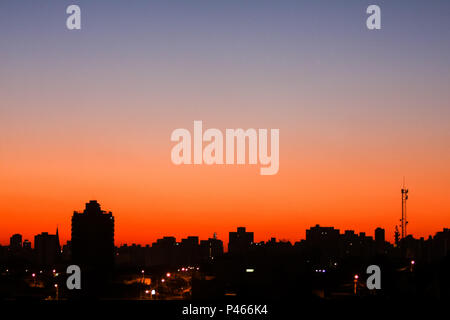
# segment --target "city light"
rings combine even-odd
[[[167,273],[166,275],[167,277],[171,277],[171,273]]]
[[[156,293],[155,289],[151,290],[151,295],[155,295]]]
[[[354,278],[356,280],[360,277],[357,275],[355,275]]]
[[[245,270],[247,271],[245,272],[249,273],[253,273],[254,271],[255,270],[250,268]]]
[[[164,283],[165,281],[165,279],[163,279],[160,281]]]

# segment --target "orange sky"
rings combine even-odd
[[[386,227],[388,239],[392,239],[394,225],[398,223],[401,205],[400,190],[402,178],[398,173],[404,168],[410,193],[408,204],[409,229],[416,237],[433,234],[449,224],[449,206],[445,200],[449,174],[427,164],[441,162],[423,155],[416,155],[415,162],[403,165],[400,158],[374,158],[378,148],[361,146],[361,152],[352,152],[345,146],[317,145],[306,147],[306,142],[292,142],[293,146],[310,151],[304,154],[289,147],[285,140],[281,140],[280,172],[274,176],[259,176],[259,166],[175,166],[170,161],[170,149],[173,144],[167,140],[165,146],[149,151],[131,147],[121,152],[100,144],[88,149],[69,150],[63,144],[59,150],[43,149],[41,144],[32,147],[31,156],[19,156],[19,152],[14,153],[15,161],[10,160],[2,177],[0,202],[1,218],[0,231],[2,244],[6,244],[11,234],[19,232],[32,241],[34,235],[43,231],[54,232],[58,224],[62,242],[70,238],[70,222],[72,211],[84,209],[84,203],[91,199],[97,199],[105,210],[111,210],[116,218],[116,243],[150,243],[160,236],[173,235],[179,238],[194,234],[206,239],[216,231],[220,238],[227,241],[228,233],[238,226],[245,226],[254,233],[257,241],[274,237],[295,241],[305,237],[305,229],[317,223],[342,229],[351,229],[371,235],[377,226]]]
[[[161,2],[137,1],[131,6],[112,5],[106,9],[100,1],[85,1],[82,6],[87,18],[81,31],[68,31],[64,25],[64,4],[48,4],[43,11],[34,2],[2,1],[0,38],[6,44],[0,53],[0,244],[7,244],[11,235],[17,232],[33,242],[35,234],[45,231],[53,233],[58,225],[63,243],[70,238],[70,221],[74,210],[81,211],[89,200],[95,199],[116,217],[116,243],[149,243],[164,235],[210,237],[216,231],[220,239],[227,241],[228,232],[242,225],[255,232],[257,242],[273,237],[295,241],[305,237],[305,229],[318,224],[373,234],[375,227],[386,227],[386,236],[390,241],[401,214],[401,188],[404,175],[410,192],[408,204],[409,230],[415,236],[427,236],[450,226],[450,125],[450,84],[448,0],[431,7],[426,1],[409,4],[407,10],[401,2],[385,3],[382,30],[368,31],[364,23],[365,4],[357,1],[344,4],[333,1],[323,6],[317,1],[268,1],[263,5],[258,1]],[[172,131],[180,127],[192,130],[193,120],[202,120],[205,128],[263,128],[280,130],[280,165],[278,175],[261,177],[258,166],[174,166],[170,157]]]

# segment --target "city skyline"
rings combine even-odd
[[[250,297],[261,296],[261,287],[269,288],[270,298],[300,296],[312,298],[347,298],[361,296],[391,297],[400,294],[406,288],[414,285],[422,293],[438,299],[446,296],[446,275],[439,271],[448,268],[449,254],[450,229],[446,228],[427,238],[416,239],[411,235],[401,237],[397,231],[395,245],[386,241],[384,229],[377,227],[374,236],[349,230],[342,232],[338,229],[316,225],[306,230],[306,239],[294,243],[281,241],[272,238],[265,242],[256,242],[254,232],[241,226],[228,233],[228,250],[224,250],[224,242],[215,235],[205,241],[196,236],[189,236],[178,241],[172,236],[166,236],[149,245],[114,245],[115,218],[112,212],[103,210],[97,200],[89,200],[82,212],[74,211],[71,221],[71,241],[64,245],[60,245],[58,228],[55,235],[44,232],[35,236],[35,248],[19,234],[11,235],[9,247],[0,246],[0,258],[1,296],[16,299],[24,296],[50,300],[92,299],[173,300],[224,298],[228,296]],[[376,289],[364,281],[367,265],[383,271],[383,277],[391,278],[394,274],[397,281],[390,281],[383,291],[379,285]],[[72,267],[82,272],[82,277],[78,279],[78,289],[73,292],[67,281],[67,291],[64,287],[65,277],[63,270]],[[287,276],[299,284],[283,281]],[[442,282],[429,281],[438,277]],[[11,290],[15,283],[19,291]]]
[[[256,237],[252,242],[257,243],[273,241],[275,239],[284,242],[289,242],[293,244],[299,241],[305,240],[307,235],[308,230],[316,227],[331,228],[343,234],[347,231],[353,232],[357,235],[364,234],[364,236],[375,239],[376,231],[378,228],[383,230],[386,241],[391,244],[395,243],[395,238],[394,234],[397,230],[394,226],[392,238],[394,241],[390,241],[389,232],[386,232],[386,229],[381,226],[374,226],[368,233],[368,230],[355,230],[347,228],[342,229],[335,226],[324,224],[326,225],[316,224],[304,230],[305,236],[295,239],[291,239],[281,238],[274,234],[268,238],[262,239],[262,236]],[[175,238],[175,241],[187,239],[191,237],[196,237],[199,239],[217,239],[222,241],[224,245],[224,248],[227,248],[229,241],[229,236],[233,231],[229,230],[226,234],[226,237],[221,237],[213,230],[209,236],[203,238],[192,232],[187,232],[184,236],[179,236],[168,233],[154,239],[145,243],[139,243],[132,240],[125,242],[118,242],[114,241],[114,245],[118,248],[124,245],[135,245],[144,246],[153,244],[162,239],[169,237]],[[43,231],[28,238],[21,233],[16,231],[9,236],[7,243],[0,243],[0,245],[5,246],[12,245],[13,242],[17,244],[19,236],[21,243],[27,242],[34,247],[34,241],[30,240],[41,234],[51,235],[50,231]],[[424,238],[425,240],[448,228],[444,225],[441,230],[437,230],[433,233],[426,236],[416,237],[414,234],[408,233],[407,236],[411,236],[415,239],[419,239]],[[68,243],[71,239],[70,237],[66,239],[61,240],[59,235],[60,229],[57,225],[56,228],[56,235],[61,245]],[[234,229],[238,230],[241,228],[250,230],[253,235],[254,233],[249,227],[242,225],[236,225]],[[98,200],[90,200],[86,205],[93,203],[97,204],[100,211],[100,204],[96,201]],[[105,213],[112,214],[112,211],[101,211]],[[74,214],[79,214],[76,210]],[[401,235],[399,232],[399,236],[401,240]]]

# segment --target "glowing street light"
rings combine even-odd
[[[33,283],[34,287],[36,287],[36,274],[34,273],[32,273]]]
[[[357,285],[359,276],[357,274],[355,275],[354,276],[354,293],[356,296],[357,292]]]
[[[167,277],[171,277],[171,273],[167,273],[166,275]]]
[[[56,300],[59,300],[59,295],[58,284],[55,284],[54,286],[56,289]]]

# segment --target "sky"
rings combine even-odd
[[[306,229],[317,224],[372,234],[376,227],[386,228],[386,237],[391,240],[401,214],[401,189],[404,176],[409,192],[408,208],[409,230],[415,237],[427,236],[450,226],[449,180],[450,140],[450,2],[445,0],[416,0],[278,1],[274,0],[182,1],[61,1],[1,0],[0,9],[0,244],[8,244],[10,235],[18,233],[33,241],[34,235],[44,231],[54,233],[58,225],[61,242],[70,239],[70,221],[73,211],[82,211],[86,202],[95,199],[116,218],[115,242],[146,244],[168,234],[180,238],[197,234],[202,240],[217,232],[219,238],[227,241],[229,232],[241,225],[254,232],[257,242],[272,237],[293,241],[304,238]],[[275,128],[280,130],[280,170],[275,176],[260,176],[259,165],[212,166],[174,165],[171,161],[171,132],[179,127],[193,131],[193,120],[202,120],[204,128]],[[381,6],[382,30],[369,31],[366,27],[366,9],[371,3]],[[66,29],[66,7],[76,3],[81,9],[82,29],[70,31]]]

